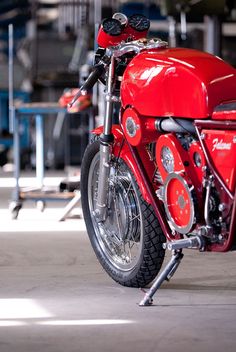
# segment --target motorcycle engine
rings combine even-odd
[[[179,233],[186,234],[190,232],[199,217],[199,209],[204,207],[198,204],[202,202],[202,193],[203,167],[205,163],[204,155],[200,146],[191,136],[176,135],[170,134],[161,135],[158,139],[156,145],[156,161],[159,173],[159,177],[162,181],[162,186],[157,192],[158,197],[162,200],[169,223],[172,228]]]

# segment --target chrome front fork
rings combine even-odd
[[[112,129],[113,101],[114,102],[112,91],[113,93],[114,73],[114,69],[115,61],[112,55],[111,62],[109,68],[107,83],[106,100],[106,109],[103,127],[103,133],[100,137],[100,160],[99,167],[98,188],[97,201],[95,211],[95,215],[98,221],[105,221],[107,216],[108,204],[108,194],[109,184],[110,168],[112,145],[113,140]]]
[[[101,142],[100,147],[100,160],[99,167],[98,186],[97,201],[95,211],[95,215],[98,221],[103,221],[106,219],[107,215],[107,209],[108,209],[107,205],[108,193],[109,183],[110,169],[111,151],[111,147],[108,143],[108,145],[103,145]]]

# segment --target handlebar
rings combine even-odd
[[[129,42],[123,42],[116,46],[111,48],[107,49],[108,53],[110,50],[111,54],[115,56],[113,57],[118,57],[122,56],[127,53],[132,52],[136,54],[144,50],[148,50],[162,48],[166,48],[168,45],[168,43],[158,38],[154,38],[149,40],[145,38]]]
[[[84,90],[90,90],[95,84],[105,71],[105,65],[102,63],[95,65],[92,72],[90,74],[83,85],[82,85],[81,89]]]
[[[117,59],[127,53],[133,52],[136,54],[144,50],[148,50],[167,47],[168,45],[167,43],[158,38],[155,38],[150,40],[144,39],[140,39],[135,41],[127,42],[122,42],[118,45],[114,47],[107,48],[106,53],[99,62],[99,63],[94,66],[92,71],[86,80],[72,100],[68,105],[70,109],[76,101],[81,95],[86,95],[87,91],[91,89],[103,74],[105,72],[106,68],[109,64],[112,56]]]
[[[88,90],[92,89],[95,84],[105,71],[105,64],[103,63],[99,63],[93,67],[93,70],[88,77],[84,83],[80,88],[77,94],[76,94],[72,100],[68,105],[69,108],[71,108],[76,101],[81,95],[85,95],[86,94]]]

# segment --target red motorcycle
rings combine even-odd
[[[82,162],[81,177],[82,208],[90,241],[101,265],[114,280],[125,286],[144,287],[155,280],[139,305],[150,305],[154,294],[164,280],[168,279],[172,276],[183,258],[182,249],[193,248],[203,251],[227,252],[236,248],[236,84],[236,70],[221,59],[210,54],[190,49],[178,48],[168,48],[167,43],[159,39],[145,39],[151,22],[143,15],[134,15],[128,18],[124,14],[116,13],[112,17],[103,21],[99,29],[97,41],[99,46],[95,56],[95,64],[92,72],[73,101],[90,90],[98,80],[105,84],[104,94],[106,109],[103,125],[93,131],[94,137],[92,142],[87,148]],[[160,275],[155,279],[162,266],[166,248],[172,251],[171,259]],[[116,124],[115,115],[119,108],[119,120]]]

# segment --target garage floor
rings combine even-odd
[[[11,220],[7,207],[11,189],[0,188],[0,352],[26,352],[30,351],[59,352],[144,352],[171,352],[213,351],[236,352],[236,252],[221,254],[203,254],[186,250],[184,260],[178,271],[170,283],[164,284],[155,297],[154,307],[139,307],[137,304],[144,295],[140,290],[120,286],[114,282],[103,272],[92,251],[87,238],[83,220],[75,218],[69,219],[61,223],[57,221],[62,211],[61,206],[51,204],[42,214],[29,204],[21,210],[18,220]]]

